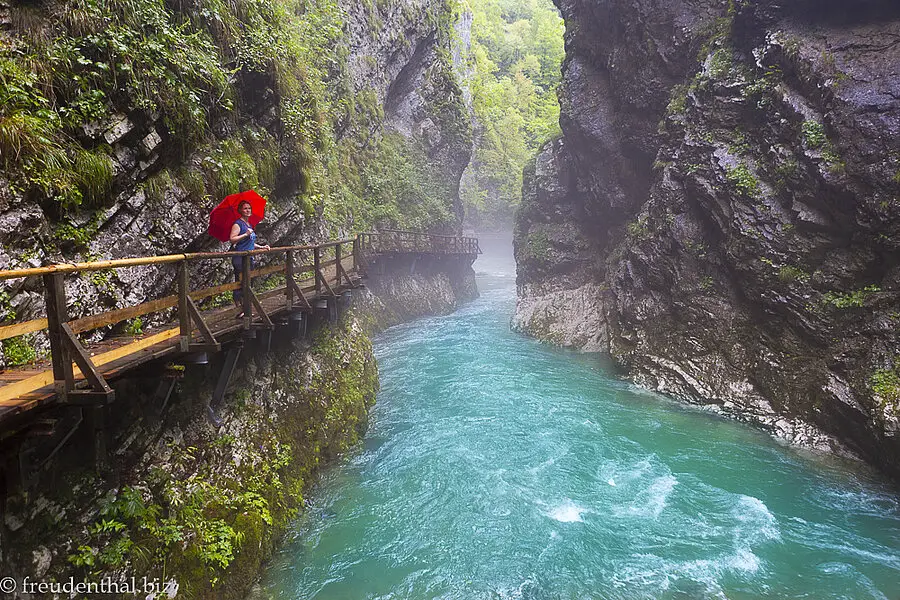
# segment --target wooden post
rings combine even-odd
[[[353,240],[352,255],[353,259],[352,264],[352,268],[358,275],[360,262],[359,258],[360,248],[360,237],[362,236],[358,236]]]
[[[315,281],[315,291],[318,296],[321,292],[321,284],[320,282],[323,277],[321,273],[320,265],[321,263],[321,249],[318,245],[314,249],[314,259]]]
[[[342,259],[342,253],[341,244],[339,243],[335,245],[336,272],[336,288],[341,286],[341,275],[343,270]],[[348,279],[348,283],[350,283],[349,278]]]
[[[191,318],[188,302],[189,298],[188,295],[190,291],[187,261],[182,261],[178,266],[177,284],[178,290],[178,313],[180,328],[180,348],[183,353],[189,350],[192,335]]]
[[[242,262],[242,273],[241,277],[242,291],[243,315],[243,328],[248,331],[251,327],[253,304],[251,294],[251,275],[250,277],[252,258],[250,255],[244,255]]]
[[[66,394],[74,388],[74,374],[68,346],[65,340],[62,324],[68,321],[63,274],[44,274],[45,297],[52,362],[56,392],[60,394],[65,398]]]
[[[285,257],[286,295],[286,309],[290,311],[293,307],[294,299],[294,287],[290,283],[294,277],[293,250],[287,250]]]

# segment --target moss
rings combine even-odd
[[[731,73],[734,65],[734,59],[733,50],[729,47],[721,47],[714,51],[709,62],[709,75],[712,80],[722,80]]]
[[[677,85],[673,87],[669,102],[666,111],[670,115],[684,115],[687,109],[687,100],[689,89],[687,85]]]
[[[541,261],[545,261],[549,259],[551,248],[551,243],[548,234],[544,231],[539,230],[535,231],[534,230],[528,233],[524,247],[524,252],[526,260]]]
[[[801,268],[789,265],[787,265],[780,268],[778,272],[778,278],[785,283],[791,283],[795,282],[806,283],[810,280],[810,274]]]
[[[809,149],[818,149],[825,145],[828,141],[823,125],[815,121],[807,120],[802,125],[801,130],[804,142]]]
[[[762,75],[751,80],[742,90],[742,96],[745,98],[759,98],[760,107],[765,106],[765,100],[774,90],[783,77],[783,74],[780,68],[776,66],[769,66]]]
[[[757,197],[760,191],[760,182],[746,165],[741,164],[736,167],[728,167],[726,174],[726,178],[738,191],[747,196],[752,198]]]
[[[869,383],[876,401],[877,411],[874,416],[877,422],[883,422],[887,417],[900,418],[900,357],[895,357],[892,368],[876,370],[870,378]]]
[[[648,223],[648,218],[644,215],[633,221],[627,223],[626,228],[627,233],[635,240],[640,240],[648,238],[650,234]]]
[[[837,292],[829,292],[823,295],[823,301],[827,304],[839,309],[854,308],[859,308],[863,306],[867,298],[873,294],[880,292],[880,287],[876,285],[870,285],[866,287],[855,291],[845,293]]]

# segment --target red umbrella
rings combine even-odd
[[[237,208],[240,203],[244,201],[249,202],[252,208],[252,212],[248,220],[251,227],[255,228],[264,217],[265,212],[266,200],[253,190],[249,190],[227,196],[210,214],[208,233],[223,242],[229,241],[232,226],[240,217]]]

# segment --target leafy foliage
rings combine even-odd
[[[838,309],[854,308],[858,308],[862,307],[869,296],[880,291],[880,287],[876,285],[870,285],[862,289],[846,293],[834,292],[829,292],[824,295],[824,301]]]
[[[462,190],[470,221],[508,222],[520,200],[524,165],[546,141],[559,135],[559,106],[556,94],[563,55],[563,21],[550,0],[470,0],[474,16],[471,63],[474,72],[471,83],[474,110],[479,124],[473,167],[473,181]]]
[[[760,184],[758,180],[749,168],[742,164],[735,167],[727,169],[726,175],[726,179],[742,193],[749,197],[756,197],[760,190]]]

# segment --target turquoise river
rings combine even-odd
[[[900,600],[900,491],[864,466],[787,447],[754,428],[642,391],[612,375],[597,357],[554,349],[511,332],[508,324],[515,305],[515,276],[511,256],[495,250],[475,263],[481,297],[454,314],[393,328],[376,339],[382,387],[363,445],[325,473],[308,500],[308,508],[252,595],[252,599],[574,599],[831,598]]]

